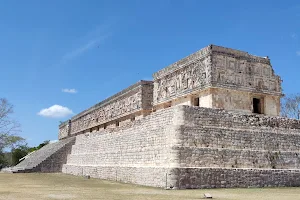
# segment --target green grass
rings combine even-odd
[[[12,200],[16,199],[29,200],[45,200],[62,199],[91,200],[97,199],[114,200],[122,200],[126,199],[135,200],[139,199],[144,200],[150,199],[157,200],[181,200],[202,199],[204,193],[210,193],[213,197],[213,199],[228,200],[248,200],[252,199],[259,200],[276,200],[291,199],[293,200],[300,199],[300,188],[260,188],[238,189],[209,189],[187,190],[166,190],[157,188],[145,187],[140,186],[96,179],[86,179],[82,177],[78,177],[64,174],[9,174],[0,173],[0,200]]]

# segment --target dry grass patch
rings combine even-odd
[[[193,200],[202,198],[204,193],[211,193],[214,199],[225,200],[253,200],[267,200],[300,199],[300,188],[262,188],[240,189],[215,189],[183,190],[167,190],[156,188],[138,186],[129,184],[125,184],[95,179],[86,179],[82,177],[78,177],[64,174],[41,174],[37,173],[33,174],[8,174],[0,173],[0,200],[36,200],[34,199],[43,200],[93,200],[97,199],[114,200],[122,200],[126,199],[135,200],[145,200],[149,199],[158,200]]]

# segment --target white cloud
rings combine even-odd
[[[44,117],[55,118],[62,118],[67,116],[73,114],[73,111],[70,109],[66,107],[64,107],[60,105],[54,105],[48,108],[43,109],[38,113],[37,114]]]
[[[75,93],[79,92],[75,89],[70,89],[64,88],[66,89],[62,89],[62,92],[75,94]]]
[[[300,56],[300,51],[298,51],[296,52],[297,56]]]

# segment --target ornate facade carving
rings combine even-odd
[[[271,65],[263,63],[250,63],[246,60],[241,60],[239,59],[217,54],[213,54],[213,63],[212,65],[214,73],[213,74],[213,81],[212,86],[225,87],[245,90],[260,93],[265,93],[277,95],[281,95],[281,80],[279,76],[275,75]]]
[[[208,86],[210,82],[211,76],[212,75],[210,66],[211,62],[211,58],[209,56],[198,60],[195,60],[187,65],[171,73],[160,79],[155,80],[154,85],[154,104],[164,101],[166,101],[171,98],[174,98],[183,94],[204,88]]]
[[[102,125],[107,122],[110,122],[114,120],[144,111],[151,110],[152,106],[153,95],[153,85],[152,81],[141,81],[133,85],[111,97],[73,117],[70,122],[71,123],[65,122],[60,125],[59,138],[64,138],[68,136],[68,134],[74,134],[83,131],[87,130],[96,126]]]
[[[60,125],[59,128],[59,136],[57,137],[62,138],[66,138],[68,136],[69,130],[69,125],[66,123],[64,123]]]
[[[212,45],[208,46],[178,61],[159,71],[153,74],[153,76],[154,80],[159,79],[167,75],[184,67],[188,65],[196,60],[203,58],[210,54],[211,54]]]
[[[260,57],[251,55],[246,52],[236,50],[212,45],[207,47],[163,69],[153,75],[154,79],[154,97],[153,101],[155,106],[156,105],[167,102],[183,95],[209,87],[216,87],[247,91],[257,93],[262,93],[280,96],[281,94],[281,80],[279,76],[275,75],[269,60],[267,57]]]
[[[72,133],[80,131],[89,128],[94,125],[99,124],[106,123],[104,122],[110,121],[124,115],[127,115],[140,110],[142,109],[142,95],[141,88],[137,88],[136,90],[132,91],[135,94],[130,95],[109,104],[105,106],[97,108],[90,112],[74,120],[72,120],[72,126],[71,131]]]

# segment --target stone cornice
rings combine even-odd
[[[267,57],[263,57],[252,55],[247,52],[239,50],[237,50],[229,48],[222,47],[220,46],[212,45],[212,53],[215,54],[219,54],[235,58],[241,60],[246,60],[249,62],[257,62],[266,64],[270,65],[270,59]]]
[[[246,60],[249,62],[257,62],[266,64],[270,65],[270,59],[267,57],[261,57],[249,54],[248,52],[232,49],[219,46],[215,45],[210,45],[206,47],[182,59],[172,64],[153,74],[153,79],[156,80],[161,78],[179,69],[184,67],[193,62],[196,60],[206,57],[210,55],[217,54],[225,55],[231,57],[242,60]]]
[[[195,61],[196,60],[206,57],[206,56],[210,55],[210,50],[212,45],[210,45],[180,60],[168,66],[157,72],[153,74],[153,79],[156,80],[169,74],[179,69],[184,67],[189,64]]]
[[[238,91],[247,92],[255,94],[262,94],[274,96],[282,96],[282,94],[281,92],[273,91],[263,90],[259,90],[254,88],[242,86],[237,87],[237,86],[229,84],[221,84],[216,82],[212,82],[212,87],[210,88],[223,89],[228,89]]]

